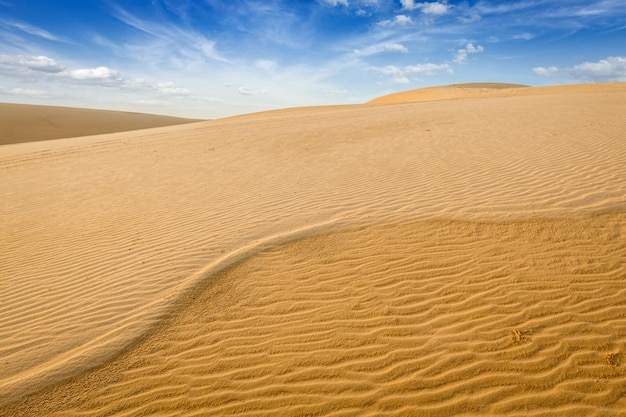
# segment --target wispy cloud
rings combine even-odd
[[[361,56],[365,57],[377,54],[386,52],[395,53],[407,53],[409,52],[408,48],[403,45],[399,43],[391,42],[385,42],[376,44],[360,49],[355,49],[353,53],[357,56]]]
[[[52,41],[67,43],[73,43],[63,37],[55,35],[46,30],[31,24],[26,23],[13,20],[1,19],[0,22],[0,26],[4,26],[6,28],[11,28],[16,29],[23,33],[47,40]]]
[[[473,6],[467,8],[466,12],[476,16],[494,16],[514,15],[518,18],[528,15],[533,19],[526,22],[527,25],[540,25],[546,20],[557,21],[566,18],[595,18],[604,16],[609,17],[615,17],[624,14],[624,4],[623,0],[600,0],[591,2],[587,0],[569,0],[566,2],[558,2],[551,0],[523,0],[504,2],[495,2],[480,0]]]
[[[199,57],[222,62],[228,63],[232,62],[217,51],[215,41],[207,38],[203,34],[188,28],[184,28],[171,24],[156,23],[148,20],[137,17],[119,6],[114,6],[114,14],[117,19],[129,26],[151,37],[153,41],[158,42],[158,47],[149,46],[151,54],[157,54],[166,59],[169,57],[183,55],[191,59],[196,59]],[[135,47],[131,45],[128,49],[137,51],[143,49],[143,45]]]
[[[559,18],[574,17],[591,18],[603,16],[615,16],[624,13],[624,2],[620,0],[600,0],[592,2],[581,0],[573,0],[566,3],[558,3],[558,7],[555,7],[556,4],[545,11],[544,16],[550,18]]]

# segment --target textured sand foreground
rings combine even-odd
[[[45,140],[102,134],[174,125],[195,122],[196,120],[166,116],[139,113],[47,106],[0,103],[0,145]]]
[[[626,127],[626,83],[585,86],[501,89],[503,93],[441,101],[284,110],[159,129],[0,147],[2,246],[0,253],[0,415],[517,415],[622,415],[626,405]]]

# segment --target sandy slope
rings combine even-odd
[[[626,119],[626,84],[509,89],[506,96],[471,98],[425,103],[293,109],[140,132],[22,144],[0,148],[2,243],[0,254],[0,415],[220,415],[414,415],[515,415],[618,415],[626,406],[624,355],[626,351]]]
[[[46,106],[0,103],[0,145],[63,138],[102,134],[189,123],[197,120],[188,119],[166,116],[115,111]]]

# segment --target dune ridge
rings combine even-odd
[[[624,91],[624,83],[613,83],[569,85],[561,85],[538,87],[530,87],[525,85],[501,83],[468,83],[422,88],[390,94],[370,100],[367,104],[393,104],[422,102],[468,98],[481,98],[551,94],[563,94],[589,92],[600,90]]]
[[[0,145],[92,135],[151,128],[196,122],[200,120],[158,115],[117,111],[49,106],[0,103]]]
[[[560,87],[543,93],[425,103],[294,109],[157,129],[0,147],[2,234],[0,297],[0,413],[37,416],[34,404],[59,415],[131,415],[162,411],[166,414],[316,412],[350,415],[362,412],[402,414],[405,401],[434,415],[450,415],[477,389],[491,408],[468,408],[469,413],[511,414],[521,399],[537,399],[534,415],[546,414],[553,404],[559,413],[590,411],[613,414],[623,405],[623,366],[610,366],[603,355],[623,361],[624,347],[624,218],[626,188],[625,87],[610,85]],[[287,359],[300,370],[285,369],[284,377],[267,373],[269,357]],[[506,378],[519,377],[527,386],[524,396],[518,398]],[[421,326],[422,312],[443,328],[440,334]],[[584,390],[595,377],[607,381],[596,396]],[[515,368],[483,350],[494,345]],[[442,369],[444,364],[459,365],[459,377]],[[477,330],[485,339],[475,345],[467,338]],[[429,387],[410,385],[416,375],[430,383]],[[378,368],[367,372],[367,351]],[[423,346],[442,348],[441,360]],[[551,388],[547,396],[538,391],[540,380]],[[520,330],[520,345],[513,344],[513,330]],[[332,255],[351,254],[346,261],[335,261]],[[489,312],[499,312],[498,321],[490,324]],[[366,294],[380,294],[377,302],[367,299]],[[424,343],[416,347],[405,345],[413,339]],[[409,329],[424,331],[409,337]]]

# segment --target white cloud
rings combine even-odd
[[[65,67],[57,63],[52,59],[45,56],[29,56],[19,55],[15,56],[7,55],[0,55],[0,67],[9,68],[20,71],[35,71],[47,73],[58,73],[64,71]]]
[[[340,5],[346,6],[347,7],[349,5],[347,0],[322,0],[323,2],[324,3],[334,7]]]
[[[533,72],[537,75],[540,75],[545,76],[554,74],[558,72],[558,68],[555,66],[551,66],[549,67],[537,67],[533,68]]]
[[[402,15],[398,15],[392,20],[387,20],[381,21],[377,24],[384,27],[399,27],[412,25],[415,23],[414,22],[410,16]]]
[[[400,44],[394,43],[388,43],[383,46],[383,47],[385,51],[392,52],[408,53],[408,49],[404,46]]]
[[[372,67],[368,69],[378,72],[385,75],[389,75],[393,77],[394,82],[404,84],[409,83],[409,79],[406,77],[405,72],[401,69],[393,65],[388,66],[383,68]]]
[[[587,81],[626,81],[626,57],[609,57],[595,62],[586,62],[575,66],[568,72],[576,79]]]
[[[479,53],[484,51],[484,49],[483,47],[479,45],[475,47],[472,43],[468,43],[466,49],[468,53]]]
[[[249,87],[241,86],[238,89],[239,94],[244,95],[254,95],[255,93],[253,89]]]
[[[469,54],[473,54],[480,53],[484,51],[484,47],[480,45],[474,46],[474,43],[468,43],[465,48],[459,49],[458,48],[456,56],[454,62],[459,64],[463,64],[467,62],[468,56]]]
[[[84,81],[112,81],[123,80],[118,71],[103,66],[99,66],[101,67],[93,68],[77,69],[60,73],[60,76],[69,78],[75,80]]]
[[[617,81],[622,82],[626,81],[626,57],[608,57],[595,62],[584,62],[571,68],[560,69],[555,66],[545,67],[536,67],[532,69],[533,73],[540,76],[556,76],[560,75],[568,78],[572,78],[578,81],[589,82],[604,82]]]
[[[401,0],[402,8],[410,11],[418,9],[423,13],[429,15],[438,16],[443,15],[448,13],[451,7],[451,6],[446,3],[434,2],[425,2],[415,3],[414,0]]]
[[[260,69],[266,71],[273,71],[277,69],[278,67],[278,63],[272,60],[264,59],[258,59],[256,60],[255,61],[255,66]]]
[[[391,65],[382,68],[376,67],[370,67],[369,70],[392,76],[395,82],[404,84],[409,83],[409,76],[416,75],[434,75],[441,72],[445,72],[450,74],[454,73],[449,64],[439,64],[427,63],[425,64],[419,64],[411,66],[406,66],[401,68]]]
[[[443,15],[447,13],[448,13],[450,6],[446,4],[440,3],[424,3],[421,9],[424,14],[435,15]]]

